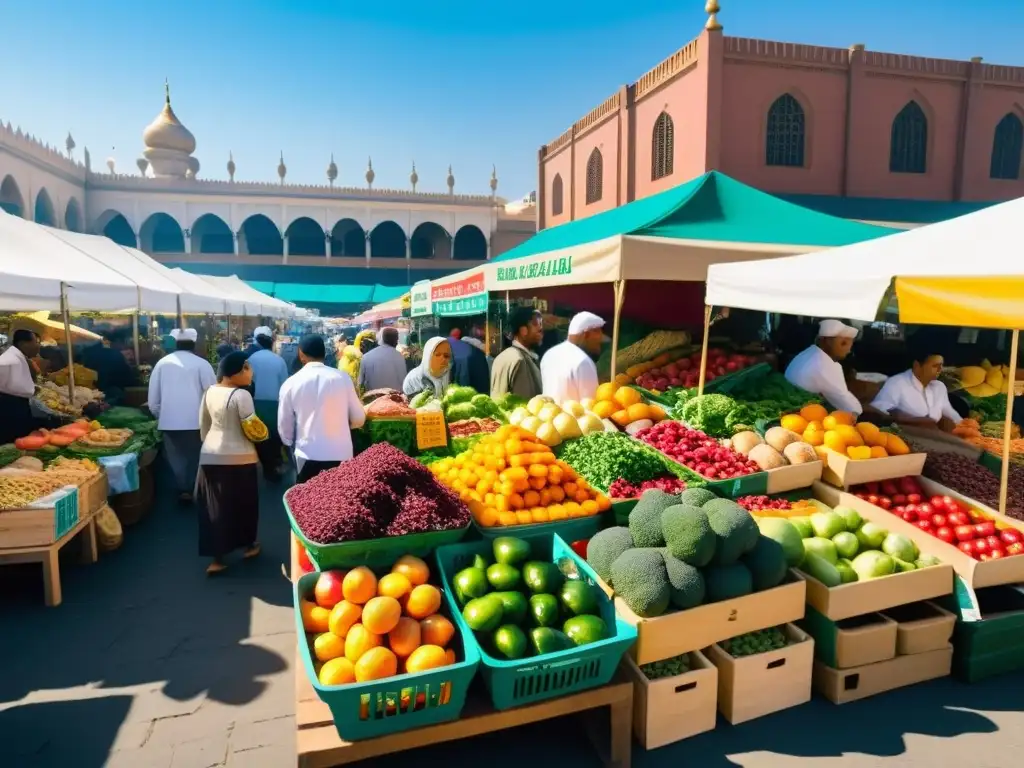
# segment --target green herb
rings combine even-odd
[[[566,442],[560,446],[560,458],[581,474],[591,483],[600,489],[607,490],[614,481],[621,478],[632,484],[638,485],[644,481],[670,474],[683,478],[691,486],[690,474],[682,467],[667,459],[638,441],[622,433],[614,432],[597,432]]]
[[[415,423],[410,420],[403,421],[380,419],[374,419],[369,422],[369,434],[370,442],[374,444],[384,442],[389,443],[408,455],[412,455],[415,451],[416,444],[415,429]]]

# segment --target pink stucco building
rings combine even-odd
[[[708,22],[699,36],[631,84],[626,85],[539,151],[538,218],[541,229],[594,214],[682,183],[709,170],[717,170],[759,188],[839,215],[896,222],[936,220],[981,203],[1024,196],[1021,162],[1024,137],[1024,68],[984,64],[980,57],[967,62],[873,52],[858,44],[842,49],[725,36],[717,19],[718,3],[710,0]],[[929,205],[915,201],[946,203],[947,213],[921,213]]]

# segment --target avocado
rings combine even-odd
[[[492,593],[482,597],[473,599],[468,602],[463,610],[463,617],[467,625],[474,631],[489,631],[497,628],[501,623],[503,616],[503,603],[501,599]]]
[[[498,537],[493,542],[493,550],[495,562],[509,565],[518,566],[530,558],[531,550],[529,543],[525,540],[513,537]]]
[[[473,557],[472,567],[485,571],[493,562],[489,556],[485,554],[478,554]]]
[[[530,642],[535,654],[540,655],[562,651],[574,647],[573,641],[562,632],[550,627],[538,627],[530,630]]]
[[[842,575],[835,565],[814,552],[808,551],[802,564],[801,567],[806,573],[816,579],[829,589],[840,585],[843,581]]]
[[[495,563],[487,568],[486,574],[487,580],[494,589],[500,591],[516,590],[519,586],[521,581],[521,575],[518,569],[510,565],[499,563]]]
[[[526,655],[528,648],[527,640],[524,633],[519,627],[512,624],[505,624],[498,628],[492,636],[492,645],[497,655],[509,660],[519,659]]]
[[[454,591],[459,603],[463,606],[474,598],[480,598],[487,594],[490,588],[484,570],[474,567],[469,567],[457,572],[454,581]]]
[[[500,599],[503,605],[503,622],[507,624],[521,624],[525,619],[529,611],[529,605],[526,598],[521,592],[512,591],[493,592],[494,596]]]
[[[564,576],[555,564],[549,562],[531,561],[523,565],[522,572],[523,581],[529,590],[535,594],[554,594],[558,592],[564,580]]]
[[[553,595],[547,594],[539,594],[529,597],[529,607],[533,622],[536,626],[543,627],[549,627],[554,626],[558,623],[559,615],[558,601]]]
[[[598,615],[599,603],[594,587],[582,581],[576,580],[568,580],[563,585],[559,593],[559,599],[563,608],[569,616],[590,615]]]
[[[609,634],[607,626],[601,617],[590,615],[580,615],[568,619],[563,626],[563,633],[577,646],[589,644],[607,638]]]

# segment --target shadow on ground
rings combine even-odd
[[[73,766],[77,768],[99,768],[106,764],[110,747],[132,704],[132,696],[111,696],[105,698],[27,705],[0,712],[0,763],[7,768],[24,768],[41,765],[41,761],[45,759],[48,765]]]

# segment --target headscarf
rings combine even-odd
[[[241,373],[247,363],[248,357],[245,352],[237,351],[232,351],[219,362],[218,376],[220,380],[228,379]]]
[[[422,361],[418,367],[409,372],[403,386],[404,393],[408,396],[413,396],[427,389],[432,389],[437,397],[441,397],[449,386],[452,363],[450,358],[448,366],[440,376],[434,376],[431,372],[430,367],[433,354],[437,347],[443,343],[448,343],[448,339],[444,337],[435,337],[425,342]]]

